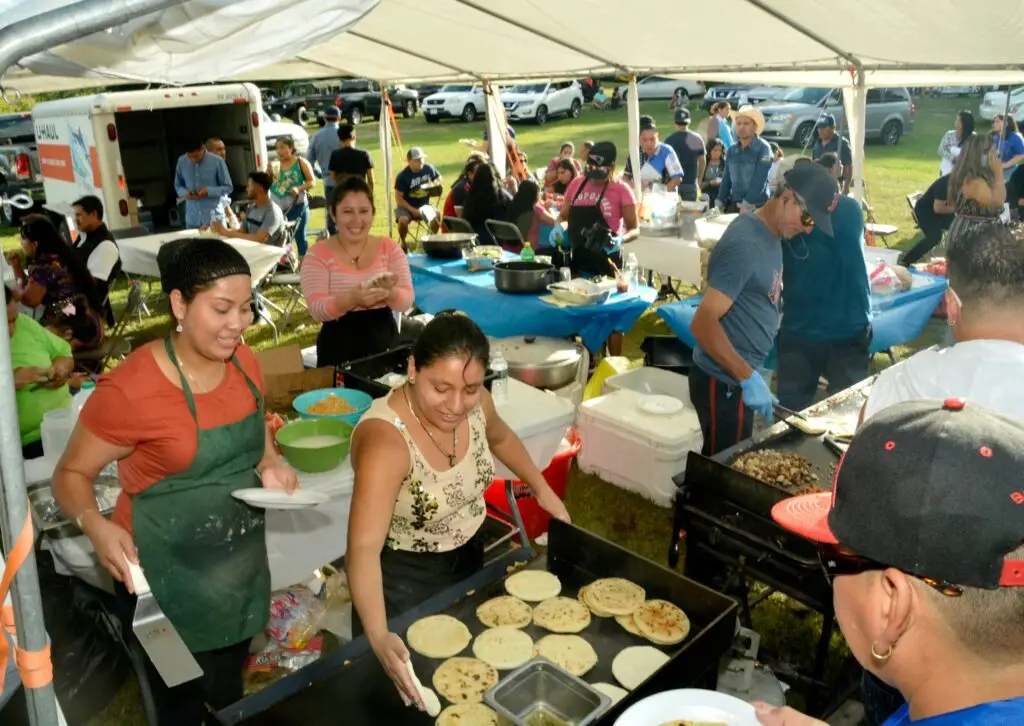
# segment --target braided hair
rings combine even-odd
[[[236,275],[251,276],[251,270],[244,257],[231,245],[219,239],[189,238],[170,242],[162,246],[158,252],[157,261],[163,291],[168,294],[177,289],[186,303],[191,303],[199,293],[207,289],[220,279]]]

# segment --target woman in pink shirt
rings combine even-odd
[[[336,365],[388,350],[397,341],[397,328],[394,313],[410,310],[414,297],[409,266],[401,247],[389,238],[369,235],[375,210],[372,194],[364,179],[352,177],[339,182],[332,193],[328,210],[336,224],[337,234],[312,246],[305,257],[300,271],[301,285],[311,316],[323,324],[317,339],[317,365],[322,366]]]

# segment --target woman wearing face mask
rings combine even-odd
[[[254,353],[240,342],[242,333],[252,320],[250,268],[242,256],[226,242],[208,239],[188,239],[165,244],[158,255],[162,287],[167,293],[176,327],[163,339],[144,346],[101,379],[85,407],[52,479],[53,495],[64,513],[88,536],[102,565],[110,572],[129,624],[134,606],[133,587],[126,559],[140,564],[161,607],[203,670],[203,677],[169,689],[152,667],[149,678],[161,726],[195,726],[204,723],[208,703],[217,710],[242,697],[242,670],[252,636],[262,631],[268,618],[270,583],[263,513],[231,497],[234,490],[253,487],[295,490],[295,472],[278,456],[264,420],[261,372]],[[102,468],[117,461],[122,491],[110,522],[98,513],[93,485]]]
[[[559,519],[570,521],[564,505],[551,490],[518,437],[499,416],[483,381],[490,354],[488,339],[470,319],[460,314],[441,313],[425,327],[414,347],[408,367],[408,384],[374,403],[356,428],[351,447],[355,486],[349,524],[346,566],[354,603],[353,636],[364,634],[405,701],[423,705],[404,665],[410,656],[400,637],[388,631],[388,621],[477,572],[483,566],[483,544],[479,530],[487,514],[483,494],[495,475],[492,454],[532,489],[542,507]]]
[[[370,235],[375,209],[372,193],[363,179],[346,177],[335,186],[328,208],[338,229],[335,235],[313,246],[304,260],[300,273],[302,290],[312,317],[323,324],[317,339],[317,365],[331,366],[389,350],[397,339],[397,327],[393,312],[406,312],[413,304],[413,290],[408,262],[400,246],[389,238]]]

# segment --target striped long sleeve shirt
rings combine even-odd
[[[341,318],[347,311],[338,311],[335,302],[339,295],[355,289],[384,270],[396,274],[396,288],[398,292],[387,302],[381,303],[373,308],[391,307],[394,311],[405,312],[412,307],[414,296],[409,265],[405,255],[399,245],[391,239],[381,238],[377,255],[367,268],[357,270],[345,260],[339,250],[329,241],[318,242],[309,250],[303,261],[300,272],[301,286],[311,316],[315,321],[324,322]],[[369,308],[356,308],[351,311],[363,310]]]

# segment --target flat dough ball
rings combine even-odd
[[[614,658],[612,665],[612,673],[616,680],[628,690],[633,690],[669,661],[669,656],[652,646],[632,646],[624,649]]]
[[[475,638],[473,645],[473,653],[479,659],[500,670],[510,670],[523,665],[534,657],[534,643],[531,637],[522,630],[511,627],[497,627],[485,631]]]
[[[611,699],[611,706],[616,704],[628,695],[628,691],[614,685],[606,683],[597,683],[592,685],[593,688],[603,694],[608,695]]]
[[[591,623],[591,614],[589,609],[577,600],[565,597],[556,597],[541,602],[535,608],[533,614],[533,622],[538,626],[555,633],[577,633],[585,629]]]
[[[413,623],[409,628],[406,635],[408,646],[421,655],[431,658],[449,658],[463,651],[470,644],[472,637],[468,628],[460,621],[448,615],[433,615],[421,619]]]
[[[498,717],[496,713],[484,704],[476,703],[472,704],[459,704],[450,706],[443,711],[434,726],[498,726]]]
[[[583,597],[584,602],[594,615],[605,618],[614,617],[613,614],[605,610],[595,603],[593,596],[593,583],[584,588]]]
[[[437,695],[432,689],[424,687],[420,681],[414,669],[411,658],[406,661],[406,668],[414,684],[423,703],[426,712],[430,717],[437,717],[441,710],[439,699]]]
[[[655,599],[646,601],[632,616],[637,629],[647,639],[659,645],[674,645],[684,640],[690,631],[690,621],[684,612],[674,604],[664,600]]]
[[[506,591],[511,595],[527,602],[538,602],[558,596],[561,591],[561,584],[557,576],[545,571],[537,570],[523,570],[508,577],[505,582]]]
[[[479,620],[486,626],[491,628],[502,627],[525,628],[531,624],[533,612],[531,606],[518,598],[506,595],[493,598],[481,604],[477,609],[476,613]]]
[[[621,615],[615,617],[616,622],[628,632],[633,635],[641,638],[645,637],[641,631],[637,628],[633,615]]]
[[[633,613],[644,601],[646,597],[645,590],[638,585],[622,578],[605,578],[596,581],[589,586],[586,597],[589,604],[612,615],[627,615]]]
[[[535,649],[536,654],[546,658],[573,674],[580,677],[593,668],[598,663],[598,657],[595,650],[588,642],[578,635],[548,635],[537,641]]]
[[[434,672],[432,683],[437,692],[453,704],[482,702],[484,694],[499,681],[498,671],[494,667],[476,658],[455,657],[447,660]]]

